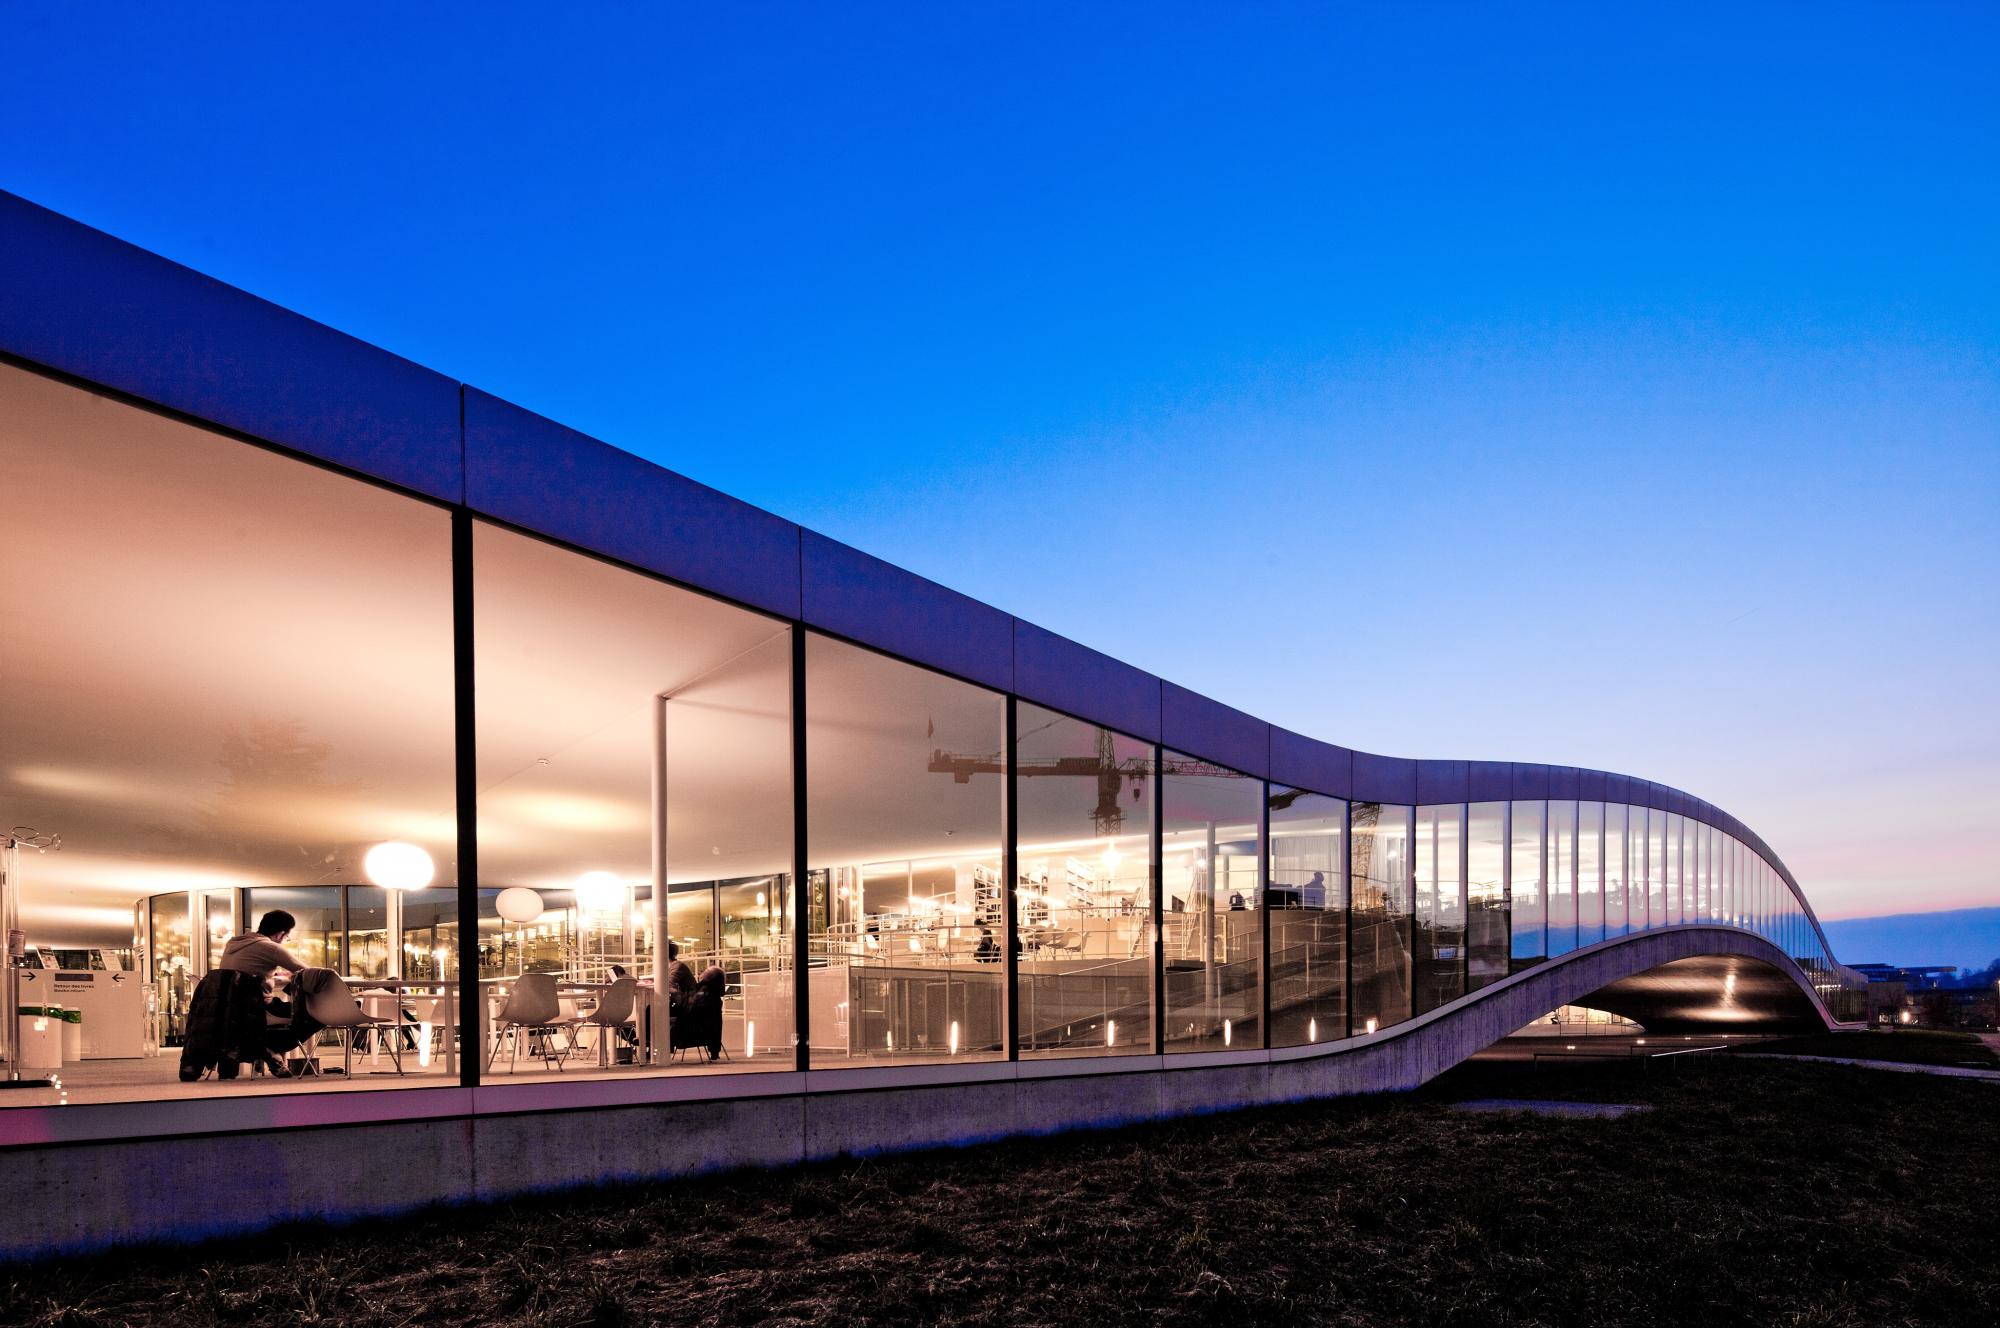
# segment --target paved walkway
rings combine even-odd
[[[1734,1055],[1741,1058],[1778,1060],[1855,1066],[1886,1071],[1914,1073],[2000,1082],[2000,1070],[1981,1069],[1966,1067],[1941,1066],[1850,1058],[1784,1055],[1772,1053],[1738,1052]]]

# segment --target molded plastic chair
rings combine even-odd
[[[525,973],[509,989],[506,1001],[494,1018],[494,1041],[487,1059],[487,1070],[493,1067],[502,1040],[511,1032],[514,1036],[510,1058],[510,1074],[516,1069],[521,1038],[538,1032],[543,1035],[543,1061],[553,1061],[560,1072],[571,1048],[566,1040],[560,1056],[550,1054],[550,1036],[559,1032],[568,1035],[575,1026],[574,1016],[565,1018],[554,977],[546,973]]]
[[[594,1009],[578,1018],[571,1032],[572,1042],[580,1029],[593,1028],[597,1030],[597,1046],[600,1065],[606,1062],[606,1039],[611,1036],[611,1031],[626,1024],[632,1016],[637,985],[636,979],[628,976],[616,979],[600,996]]]
[[[379,1038],[386,1030],[389,1049],[398,1075],[402,1074],[400,1041],[394,1036],[399,1030],[397,1021],[380,1018],[364,1009],[359,999],[337,974],[329,974],[327,981],[311,994],[307,1006],[308,1015],[327,1028],[346,1035],[343,1040],[343,1072],[351,1079],[353,1050],[359,1033],[364,1030],[374,1031]]]

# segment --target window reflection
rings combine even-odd
[[[1019,1029],[1022,1056],[1066,1056],[1151,1051],[1153,1044],[1153,881],[1152,842],[1154,757],[1152,745],[1026,702],[1016,702],[1016,771],[1018,810]]]
[[[1411,916],[1413,900],[1412,807],[1359,801],[1352,803],[1351,828],[1352,1021],[1355,1033],[1373,1032],[1409,1018],[1412,1006]]]
[[[820,635],[807,635],[807,839],[811,872],[811,1043],[815,1068],[874,1062],[992,1057],[1003,1053],[1005,905],[1001,846],[1004,836],[1004,707],[999,694]]]
[[[1174,1051],[1260,1046],[1262,1001],[1261,842],[1262,782],[1205,761],[1169,752],[1166,756],[1162,827],[1163,933],[1167,1050]]]
[[[1604,803],[1585,800],[1579,804],[1576,891],[1576,944],[1578,949],[1604,940]]]
[[[1270,934],[1268,968],[1273,1046],[1294,1046],[1338,1039],[1346,1035],[1346,855],[1344,844],[1347,806],[1344,800],[1275,785],[1269,797],[1270,843],[1269,887],[1266,893]]]
[[[1546,955],[1546,907],[1543,891],[1543,821],[1547,805],[1540,801],[1515,801],[1511,807],[1511,845],[1509,861],[1509,883],[1512,967],[1516,972],[1540,962]]]
[[[1568,799],[1548,802],[1547,849],[1547,955],[1553,957],[1571,951],[1576,947],[1577,898],[1576,855],[1577,803]]]
[[[1416,906],[1414,918],[1414,1013],[1425,1013],[1461,996],[1465,988],[1465,944],[1466,918],[1461,876],[1462,806],[1455,804],[1416,809]]]
[[[1473,991],[1505,977],[1509,971],[1509,939],[1505,875],[1508,850],[1507,829],[1507,804],[1503,802],[1472,803],[1468,810],[1468,988]]]

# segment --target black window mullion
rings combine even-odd
[[[807,1071],[810,1060],[810,993],[808,977],[810,937],[810,895],[807,844],[806,635],[802,624],[791,624],[791,700],[793,860],[793,993],[795,1040],[795,1070]]]
[[[1005,699],[1004,748],[1004,825],[1002,898],[1004,902],[1003,987],[1005,998],[1005,1047],[1008,1060],[1018,1060],[1020,1053],[1019,943],[1018,890],[1019,880],[1017,776],[1018,700],[1010,695]]]
[[[1165,1030],[1165,1002],[1163,916],[1163,831],[1165,760],[1163,746],[1154,743],[1153,750],[1152,822],[1150,831],[1151,881],[1153,1008],[1152,1050],[1156,1054],[1164,1054]]]
[[[1271,965],[1270,884],[1271,838],[1270,808],[1272,785],[1266,780],[1262,785],[1262,793],[1259,832],[1259,876],[1257,902],[1260,915],[1261,948],[1259,981],[1260,993],[1260,1046],[1267,1051],[1272,1045]]]
[[[458,929],[459,1080],[462,1087],[478,1087],[484,1059],[484,1008],[479,976],[479,881],[478,858],[474,609],[473,520],[469,512],[457,508],[451,518],[454,702],[454,750],[456,797],[456,894]]]

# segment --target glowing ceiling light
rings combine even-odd
[[[390,841],[375,845],[366,852],[363,863],[364,873],[372,883],[382,888],[401,891],[421,889],[430,884],[435,874],[435,866],[430,854],[418,846],[400,841]]]
[[[614,873],[602,870],[584,872],[573,883],[578,908],[588,913],[599,914],[615,911],[624,900],[625,885],[622,879]]]

